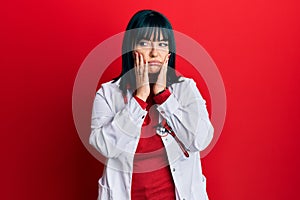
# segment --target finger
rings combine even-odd
[[[170,53],[165,57],[164,64],[165,65],[166,65],[167,67],[168,63],[171,53]]]
[[[169,53],[166,59],[165,69],[167,74],[167,72],[169,64],[168,66],[169,62],[169,61],[171,54],[172,53]]]
[[[166,73],[167,71],[169,58],[170,56],[170,52],[165,58],[161,71],[162,73]]]
[[[144,66],[144,75],[145,77],[148,76],[148,62],[146,59],[145,63],[146,62]]]
[[[137,58],[138,56],[137,65],[137,69],[136,74],[138,78],[141,78],[142,77],[144,68],[142,62],[143,64],[143,58],[142,54],[141,54],[137,52]]]
[[[142,54],[139,54],[140,57],[139,62],[140,60],[139,65],[139,75],[142,75],[144,71],[144,59]]]
[[[162,87],[165,87],[166,83],[166,81],[167,77],[166,79],[167,74],[168,62],[170,55],[169,53],[165,58],[164,62],[160,70],[157,81],[157,84]]]
[[[138,71],[139,61],[139,56],[138,52],[135,52],[135,74],[138,75]]]

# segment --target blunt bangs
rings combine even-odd
[[[171,31],[165,28],[157,27],[147,27],[143,28],[139,28],[136,32],[136,36],[134,38],[135,42],[137,42],[141,40],[142,39],[150,40],[152,39],[154,41],[160,41],[165,40],[163,41],[168,41],[170,37]]]

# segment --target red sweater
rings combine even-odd
[[[158,123],[158,112],[155,103],[160,104],[164,102],[171,94],[169,90],[165,90],[164,92],[160,94],[155,96],[152,94],[150,94],[146,102],[136,97],[135,98],[138,102],[142,108],[147,110],[148,114],[145,118],[141,131],[141,135],[136,152],[134,159],[134,167],[133,172],[132,179],[131,200],[159,200],[163,199],[170,200],[175,200],[175,188],[171,173],[168,164],[167,155],[163,144],[160,136],[156,134],[156,130],[155,127]]]

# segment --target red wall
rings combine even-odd
[[[75,77],[82,62],[92,49],[107,38],[124,30],[132,14],[140,9],[149,8],[161,11],[169,18],[175,29],[192,37],[204,47],[215,61],[224,81],[227,98],[227,114],[224,129],[217,143],[211,152],[202,160],[204,172],[208,180],[207,186],[209,195],[211,200],[290,199],[299,199],[298,182],[300,178],[299,142],[300,102],[299,78],[300,74],[300,27],[299,2],[295,0],[277,1],[266,0],[262,1],[199,1],[195,0],[185,1],[154,0],[142,1],[133,0],[129,1],[35,1],[31,0],[7,3],[2,3],[0,15],[1,19],[1,96],[0,100],[1,106],[1,199],[73,199],[97,199],[97,181],[102,171],[102,166],[83,146],[76,131],[72,114],[72,93]]]

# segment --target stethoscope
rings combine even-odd
[[[168,124],[166,120],[167,119],[163,119],[156,127],[156,134],[157,134],[162,137],[166,137],[168,134],[172,135],[172,136],[178,144],[180,148],[183,152],[186,157],[189,157],[189,154],[183,143],[181,142],[175,133],[172,129]],[[128,101],[127,96],[125,95],[123,95],[125,105],[126,103],[127,105]]]
[[[172,129],[168,124],[166,120],[167,119],[163,119],[161,123],[160,122],[158,126],[157,124],[156,131],[156,132],[159,136],[164,137],[166,137],[168,134],[172,135],[172,136],[178,144],[181,149],[186,157],[189,157],[189,154],[183,143],[181,142],[175,133]]]

